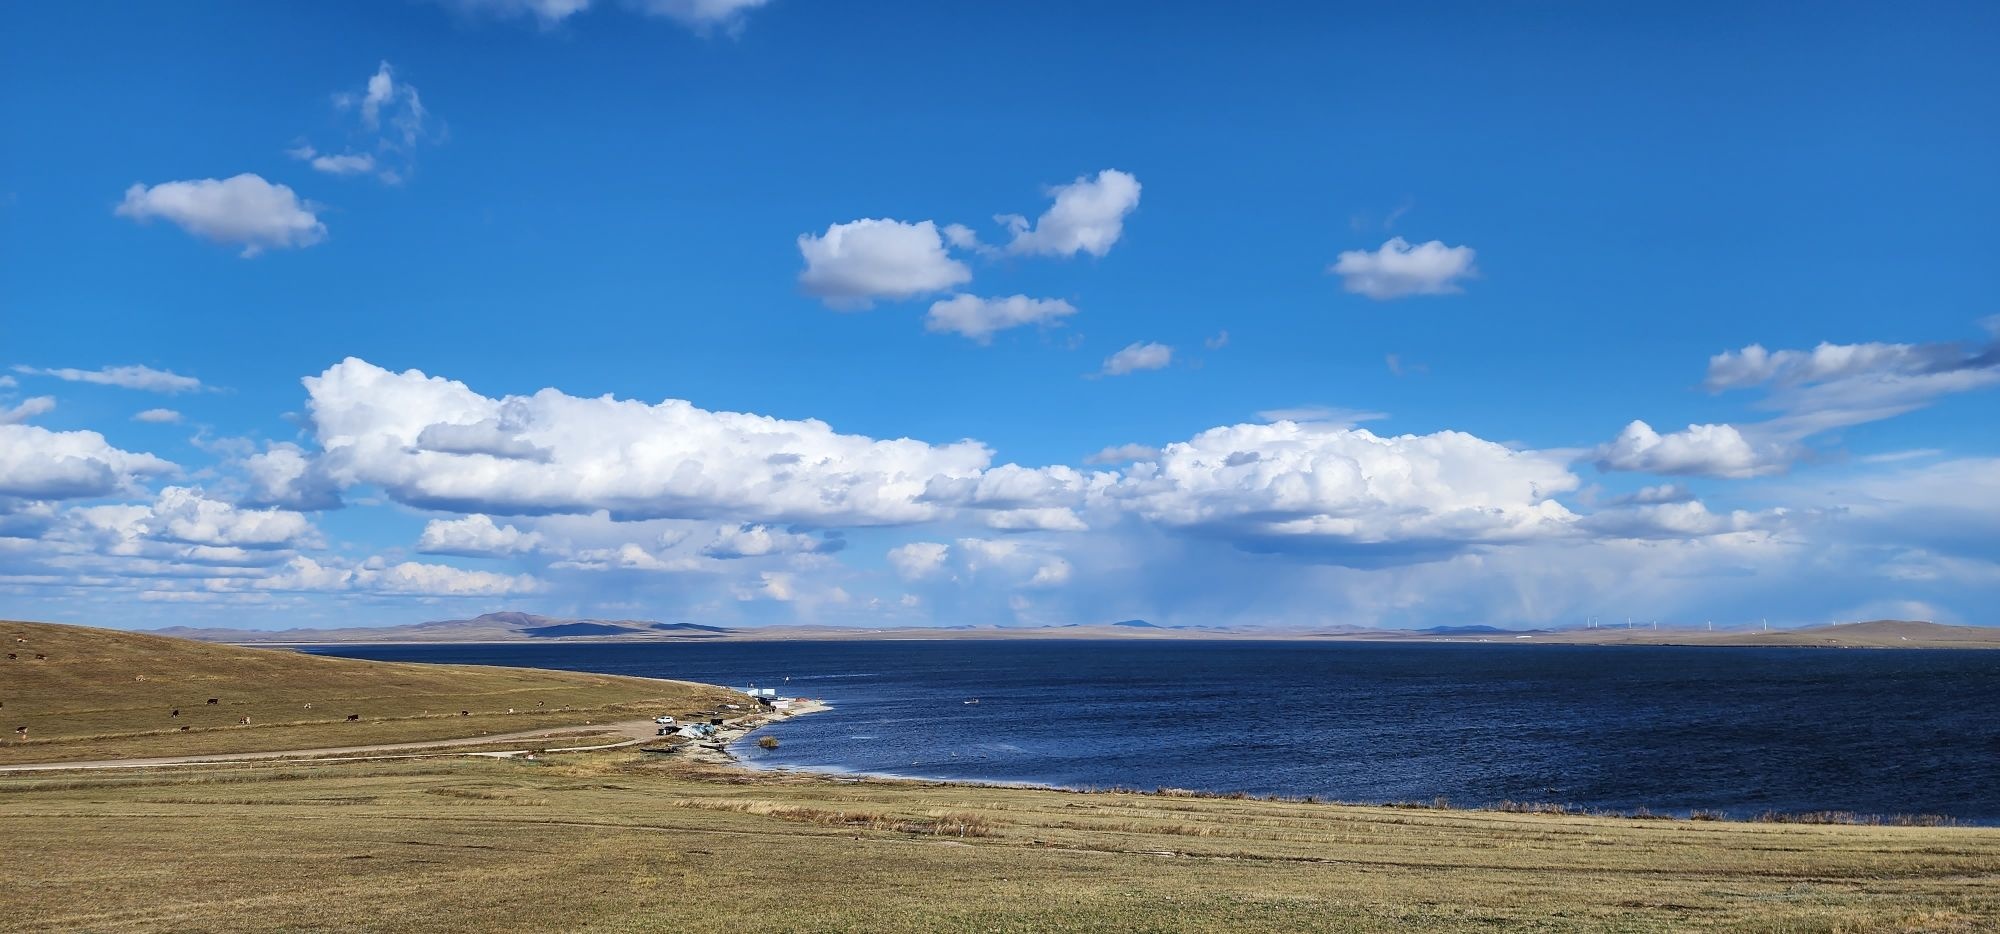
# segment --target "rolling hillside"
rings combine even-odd
[[[736,696],[727,690],[693,683],[502,667],[401,664],[312,656],[284,650],[235,647],[121,631],[25,622],[0,622],[0,763],[294,749],[328,745],[444,739],[712,708]]]

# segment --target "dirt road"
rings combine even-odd
[[[525,741],[558,737],[583,731],[597,734],[615,733],[626,737],[623,741],[589,748],[604,748],[638,744],[655,738],[657,727],[647,719],[611,723],[577,725],[455,739],[279,751],[86,761],[0,765],[0,772],[83,770],[159,767],[194,764],[296,758],[315,758],[349,756],[372,756],[410,750],[426,750],[459,746],[487,745],[523,741],[523,749],[513,751],[491,751],[495,755],[506,755],[541,747]]]

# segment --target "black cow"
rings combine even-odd
[[[175,708],[171,710],[170,715],[172,717],[178,717],[181,712],[179,708]]]
[[[347,722],[355,722],[360,720],[360,716],[357,714],[351,714],[346,717]]]
[[[205,701],[207,705],[219,705],[219,698],[209,698]]]

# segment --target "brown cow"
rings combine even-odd
[[[184,725],[179,727],[179,731],[185,732],[190,730],[189,726]]]

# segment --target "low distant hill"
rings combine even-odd
[[[1036,626],[979,625],[870,627],[803,625],[734,628],[682,622],[555,618],[520,612],[495,612],[468,619],[436,621],[403,626],[261,630],[175,627],[156,631],[158,635],[234,644],[578,642],[994,640],[999,639],[1174,639],[1477,642],[1616,645],[1627,644],[1866,647],[2000,647],[2000,628],[1942,626],[1926,622],[1888,620],[1772,631],[1602,628],[1563,630],[1513,629],[1483,624],[1445,625],[1416,630],[1339,626],[1300,630],[1159,624],[1137,618],[1107,623]]]
[[[158,635],[212,642],[248,644],[513,642],[520,641],[678,641],[719,638],[736,631],[728,628],[688,623],[668,623],[634,620],[565,619],[512,611],[490,613],[469,619],[445,620],[400,626],[258,630],[174,627],[155,631]]]
[[[1411,631],[1419,633],[1433,635],[1449,635],[1464,634],[1469,635],[1506,634],[1510,635],[1538,633],[1545,630],[1519,630],[1483,624],[1472,624],[1468,625],[1441,625]]]
[[[1924,621],[1878,620],[1788,629],[1755,630],[1633,629],[1610,627],[1553,632],[1535,636],[1537,641],[1582,644],[1623,645],[1665,644],[1670,645],[1856,648],[2000,648],[2000,628],[1944,625]]]

